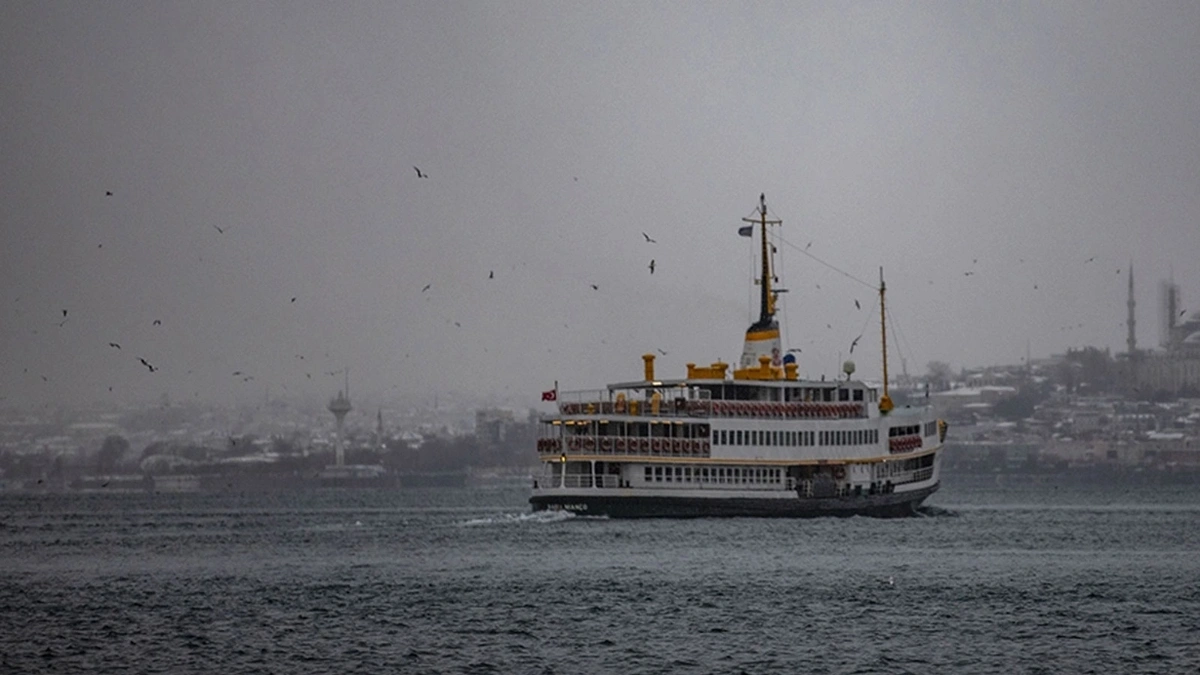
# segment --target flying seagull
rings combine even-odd
[[[644,232],[642,232],[644,238],[647,243],[657,243],[656,240],[652,239],[649,235]]]
[[[160,325],[162,324],[161,320],[155,319],[152,323],[152,325]]]
[[[811,241],[807,243],[804,250],[807,251],[811,246],[813,242]]]
[[[427,284],[422,288],[421,292],[423,293],[430,289],[431,288],[431,284]]]
[[[590,284],[591,288],[594,290],[598,290],[598,285],[596,284]]]
[[[862,336],[861,334],[853,340],[850,346],[849,353],[852,354],[855,347],[861,338]]]
[[[109,342],[108,345],[119,350],[121,348],[119,344],[114,342]]]
[[[856,309],[861,309],[861,306],[858,300],[856,299],[855,298],[854,302]]]
[[[296,297],[292,297],[290,301],[292,303],[294,303],[295,302],[297,298]]]
[[[1095,258],[1094,256],[1086,260],[1085,259],[1085,264],[1088,263],[1092,262],[1096,259]]]
[[[422,172],[418,167],[414,166],[413,167],[417,174],[419,178],[428,178],[428,174]]]
[[[148,368],[150,372],[154,372],[158,369],[152,365],[143,358],[139,357],[141,364]]]
[[[803,351],[799,348],[789,348],[786,353],[800,353]]]
[[[222,228],[213,224],[215,225],[211,225],[221,234],[224,234],[225,230],[225,229]]]
[[[657,349],[656,347],[656,351],[658,351],[661,355],[666,356],[667,354],[667,352],[661,349]]]
[[[114,193],[111,191],[106,191],[105,194],[106,197],[110,197],[113,196]]]
[[[655,270],[655,261],[653,258],[648,265],[650,272],[652,276]]]
[[[490,270],[489,273],[489,279],[493,279],[494,277],[494,270]]]

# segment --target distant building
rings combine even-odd
[[[515,422],[515,416],[512,410],[496,408],[489,408],[476,410],[475,431],[475,436],[480,443],[496,445],[504,443]]]

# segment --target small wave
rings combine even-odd
[[[468,520],[461,524],[468,526],[499,525],[534,523],[555,523],[576,518],[575,513],[568,511],[537,511],[514,514],[504,514]]]

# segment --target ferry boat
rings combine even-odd
[[[766,228],[782,221],[769,219],[764,194],[749,227],[757,230],[761,245],[760,316],[748,329],[738,369],[719,361],[706,366],[687,364],[686,378],[658,378],[653,354],[643,355],[643,379],[610,384],[605,389],[559,393],[556,388],[542,397],[556,401],[558,413],[541,418],[537,446],[541,470],[535,474],[530,502],[534,510],[567,510],[582,515],[621,518],[654,517],[712,517],[909,516],[939,486],[940,458],[948,427],[927,405],[896,407],[888,394],[883,273],[879,285],[883,379],[881,389],[853,379],[854,365],[848,360],[837,380],[802,380],[792,353],[783,353],[775,307],[780,289],[774,289]]]

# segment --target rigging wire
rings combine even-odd
[[[878,287],[855,276],[823,260],[785,239],[780,236],[779,238],[781,242],[792,248],[818,263],[874,291],[878,292]]]
[[[776,295],[779,299],[779,308],[783,315],[783,333],[781,343],[786,346],[790,343],[790,315],[787,310],[787,297],[789,293],[783,292]],[[782,250],[777,248],[773,242],[771,242],[771,250],[772,254],[778,253],[778,264],[772,266],[772,271],[778,281],[776,286],[777,290],[787,291],[787,287],[783,282],[783,276],[782,271],[784,268],[783,260],[784,256]],[[781,234],[776,231],[771,238],[782,241]]]
[[[902,338],[906,344],[907,340],[903,338],[896,321],[890,309],[885,309],[887,316],[888,322],[894,336],[894,342],[896,349],[902,360],[910,359],[911,355],[901,343]]]

